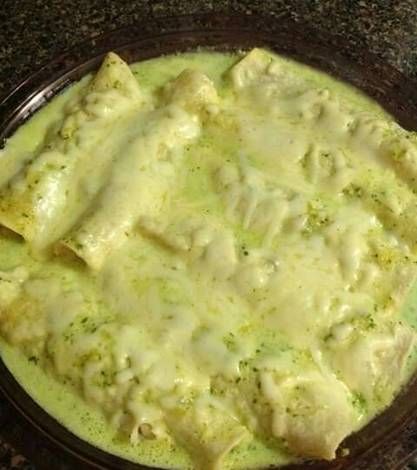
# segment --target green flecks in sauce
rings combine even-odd
[[[242,55],[201,51],[158,58],[130,66],[139,85],[140,95],[112,76],[102,104],[97,96],[87,107],[92,116],[112,113],[112,97],[132,92],[146,112],[125,103],[130,115],[109,122],[121,134],[98,139],[109,163],[118,163],[122,155],[135,156],[137,130],[149,137],[147,151],[171,145],[179,168],[169,152],[159,170],[166,173],[163,185],[152,184],[161,174],[150,173],[148,190],[163,200],[155,218],[146,214],[121,234],[124,242],[93,275],[76,255],[94,268],[94,262],[83,256],[90,243],[87,232],[63,240],[74,256],[53,256],[44,261],[33,255],[23,240],[0,233],[0,302],[27,297],[33,303],[32,311],[18,302],[14,308],[28,316],[29,325],[39,327],[37,334],[28,334],[7,306],[0,314],[3,335],[19,349],[1,339],[1,356],[18,381],[42,407],[80,437],[105,450],[140,463],[169,468],[192,468],[201,429],[215,441],[241,431],[238,420],[255,434],[230,450],[223,463],[225,468],[253,468],[296,461],[295,453],[332,458],[334,449],[306,449],[286,430],[305,428],[328,435],[334,445],[388,405],[395,390],[378,375],[367,383],[367,367],[356,374],[344,358],[366,364],[373,346],[363,342],[367,334],[377,344],[392,341],[407,345],[412,335],[407,325],[417,330],[416,289],[412,291],[398,321],[384,318],[400,305],[415,275],[405,270],[417,260],[407,251],[414,241],[401,218],[407,211],[413,216],[413,195],[395,167],[380,168],[375,162],[378,152],[388,161],[392,152],[396,162],[407,153],[401,131],[391,129],[379,138],[378,126],[394,126],[380,107],[354,89],[308,67],[278,57],[279,71],[258,69],[259,63],[236,79],[247,83],[240,92],[227,74]],[[53,100],[17,132],[6,144],[11,167],[15,155],[23,165],[37,153],[45,133],[54,134],[52,123],[64,121],[67,109],[92,80],[88,77]],[[220,101],[197,111],[164,107],[166,81],[174,79],[185,69],[198,69],[213,81]],[[97,152],[71,122],[60,133],[67,146],[76,145]],[[180,446],[164,429],[158,414],[161,408],[180,429]],[[111,174],[104,164],[85,192],[100,197],[100,182]],[[337,427],[319,430],[332,406],[339,413]],[[202,422],[188,435],[188,413],[197,410]],[[45,173],[70,171],[67,163],[46,164]],[[409,355],[405,379],[415,370],[417,348]],[[19,214],[28,225],[33,214],[25,210]],[[125,403],[117,403],[117,395],[127,392],[124,383],[131,387],[124,397]],[[30,274],[28,281],[16,268],[23,265]],[[121,170],[115,183],[130,181]],[[131,419],[144,419],[145,428],[132,424]],[[392,282],[401,276],[398,291],[392,292]],[[184,142],[174,148],[174,142],[183,131]],[[138,112],[140,116],[129,128],[130,117]],[[218,415],[234,416],[223,424]],[[129,200],[116,207],[122,213]],[[174,381],[178,387],[174,394],[169,388]],[[386,191],[385,181],[392,183],[392,191]],[[68,351],[74,355],[74,365],[68,359]],[[320,366],[329,373],[324,381]],[[397,131],[399,142],[389,140]],[[118,63],[109,61],[109,70]]]

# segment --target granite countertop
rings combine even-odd
[[[358,48],[366,48],[410,76],[417,77],[417,5],[415,0],[381,0],[375,1],[355,0],[182,0],[47,0],[3,0],[0,12],[0,96],[41,64],[84,39],[98,35],[102,32],[135,22],[146,21],[146,18],[187,13],[206,12],[236,11],[247,14],[260,12],[278,17],[286,13],[296,20],[306,20],[318,28],[336,30]]]
[[[366,48],[410,77],[417,78],[417,4],[415,0],[380,0],[376,1],[356,0],[195,0],[62,0],[2,0],[0,15],[0,96],[4,94],[32,71],[61,52],[84,40],[121,26],[145,21],[149,18],[175,14],[234,11],[250,15],[258,12],[275,16],[278,22],[281,15],[289,16],[296,20],[307,21],[317,28],[336,30],[358,48]],[[8,470],[13,468],[36,469],[62,469],[82,468],[69,458],[57,458],[55,445],[47,442],[11,408],[0,395],[0,470]]]

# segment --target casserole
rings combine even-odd
[[[6,137],[46,100],[73,80],[79,78],[101,61],[101,52],[113,49],[130,62],[168,52],[181,51],[203,46],[224,50],[247,48],[253,45],[265,45],[322,69],[355,84],[377,100],[406,127],[413,129],[412,106],[406,107],[412,103],[412,90],[406,86],[401,88],[401,92],[393,95],[388,92],[390,88],[401,80],[401,76],[391,70],[387,70],[387,81],[381,80],[384,69],[368,67],[365,72],[359,67],[352,67],[343,55],[333,54],[328,58],[329,49],[327,44],[322,44],[318,38],[316,43],[311,41],[310,32],[305,26],[286,24],[275,25],[267,20],[258,19],[263,25],[262,32],[255,32],[256,22],[243,18],[235,18],[231,21],[235,28],[223,30],[230,23],[230,19],[218,17],[200,17],[192,19],[180,18],[175,26],[179,26],[179,30],[174,33],[166,32],[160,36],[144,35],[142,39],[135,28],[118,32],[95,44],[97,56],[86,62],[79,62],[77,56],[75,68],[65,62],[70,56],[63,56],[64,70],[57,71],[57,79],[48,83],[40,92],[36,92],[36,83],[49,73],[48,67],[33,77],[33,83],[25,82],[2,103],[3,109],[8,109],[10,104],[21,102],[13,112],[4,114],[3,137]],[[362,451],[371,444],[360,439],[364,439],[361,432],[356,439],[359,444],[351,443],[352,453],[339,461],[314,468],[356,468],[348,465],[359,465]],[[375,431],[383,429],[384,436],[388,429],[375,421],[367,429],[373,439],[380,440]],[[11,381],[5,381],[4,389],[9,396],[17,396],[10,388]],[[407,409],[403,414],[397,410],[393,424],[409,413]],[[125,44],[128,35],[133,35],[136,39]],[[194,29],[211,26],[211,30],[199,31]],[[388,412],[396,413],[395,403]],[[20,102],[19,95],[27,96],[26,100]],[[122,38],[120,44],[116,38],[118,33]],[[104,461],[106,465],[113,465],[112,461]],[[54,66],[60,68],[59,60]],[[191,27],[186,23],[191,20]],[[98,456],[97,464],[101,462]]]

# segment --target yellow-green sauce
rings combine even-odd
[[[0,347],[2,359],[23,388],[49,413],[77,436],[108,452],[145,465],[166,468],[256,468],[289,463],[305,457],[332,459],[340,441],[385,408],[415,369],[416,289],[410,294],[415,279],[416,207],[413,184],[408,176],[417,170],[417,148],[414,134],[405,132],[375,103],[356,90],[320,72],[257,49],[238,64],[244,55],[201,51],[158,58],[131,65],[135,82],[124,86],[125,69],[115,69],[106,85],[88,76],[53,99],[10,138],[0,156],[0,224],[7,227],[0,235]],[[42,203],[62,196],[65,187],[68,194],[55,206]],[[203,75],[179,75],[186,69],[198,70]],[[99,98],[81,101],[87,90]],[[44,158],[43,166],[35,167],[37,158]],[[74,177],[77,171],[91,177]],[[120,65],[109,60],[109,69]]]

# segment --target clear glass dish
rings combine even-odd
[[[76,48],[58,57],[22,82],[0,102],[0,143],[9,136],[38,109],[64,88],[96,68],[107,51],[114,50],[130,63],[164,54],[209,47],[216,50],[242,50],[257,46],[263,46],[313,66],[354,85],[376,100],[408,130],[417,130],[417,84],[364,50],[357,50],[355,43],[347,38],[332,35],[331,31],[315,31],[305,24],[292,22],[282,17],[278,20],[271,17],[227,15],[193,15],[150,19],[87,41]],[[308,462],[302,465],[286,466],[285,470],[362,470],[400,469],[417,454],[417,376],[416,374],[390,407],[358,433],[348,438],[344,444],[351,452],[331,462]],[[6,397],[31,424],[52,441],[52,447],[65,463],[66,456],[79,464],[79,468],[100,468],[137,470],[146,468],[127,461],[98,449],[76,437],[50,416],[31,399],[0,360],[0,388]],[[7,439],[7,428],[3,433]]]

